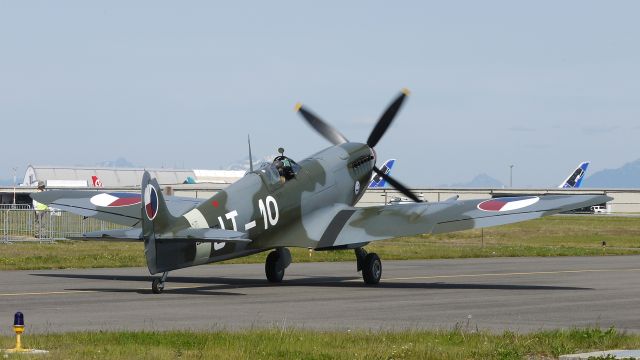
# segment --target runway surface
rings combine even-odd
[[[264,266],[260,264],[203,266],[171,272],[165,293],[156,296],[150,292],[150,276],[145,268],[60,270],[56,271],[1,271],[0,278],[0,332],[9,336],[14,311],[23,311],[30,332],[44,332],[128,329],[164,330],[171,329],[236,329],[256,327],[300,327],[330,329],[402,329],[406,328],[449,329],[455,326],[501,331],[507,329],[521,331],[595,325],[603,327],[614,325],[617,329],[640,332],[640,257],[636,256],[603,257],[509,258],[413,261],[383,261],[383,280],[377,288],[364,286],[354,262],[293,264],[288,268],[284,284],[268,284],[264,277]]]

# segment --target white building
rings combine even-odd
[[[35,186],[42,180],[48,188],[68,187],[80,188],[85,187],[101,187],[118,188],[139,186],[145,169],[141,168],[114,168],[92,167],[44,166],[35,166],[29,165],[27,169],[21,186]],[[146,169],[163,186],[187,183],[231,184],[243,176],[245,171],[207,170],[165,169]]]

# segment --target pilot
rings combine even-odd
[[[283,183],[294,178],[295,177],[295,173],[293,169],[292,162],[288,157],[280,156],[274,160],[274,164],[280,176],[281,183]]]
[[[280,183],[283,184],[285,183],[287,179],[286,178],[285,174],[286,174],[285,170],[285,166],[282,160],[281,160],[278,159],[274,161],[274,164],[277,170],[280,177]]]

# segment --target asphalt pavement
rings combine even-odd
[[[170,272],[164,294],[157,295],[150,292],[151,277],[145,268],[48,270],[44,271],[0,271],[0,333],[10,335],[14,311],[23,311],[29,332],[54,332],[96,330],[240,329],[261,327],[286,328],[290,327],[345,330],[354,329],[448,329],[458,326],[470,329],[529,331],[544,329],[592,326],[609,327],[640,333],[640,256],[602,256],[596,257],[513,258],[400,261],[383,261],[383,278],[379,286],[365,286],[354,262],[328,263],[294,263],[288,268],[283,284],[269,284],[264,277],[264,265],[208,265]]]

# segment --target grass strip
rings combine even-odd
[[[640,217],[576,216],[552,216],[546,218],[499,227],[435,235],[424,235],[374,242],[367,246],[368,251],[378,253],[383,260],[466,258],[499,257],[550,256],[640,255]],[[74,241],[59,241],[52,244],[24,243],[0,244],[0,270],[24,270],[78,268],[124,267],[145,266],[142,243]],[[306,249],[291,249],[294,262],[354,261],[353,251],[310,252]],[[267,254],[260,254],[228,261],[223,263],[263,263]]]
[[[60,334],[26,335],[24,339],[25,346],[51,351],[46,359],[264,359],[475,359],[554,359],[563,354],[612,349],[640,349],[640,335],[620,333],[613,328],[605,329],[594,328],[546,331],[522,334],[511,332],[497,334],[481,331],[471,331],[458,327],[447,331],[330,331],[259,329],[235,332],[225,331],[195,332],[185,331],[157,332],[89,332]],[[13,337],[3,336],[0,340],[2,348],[13,347]],[[23,358],[17,355],[9,358]]]

